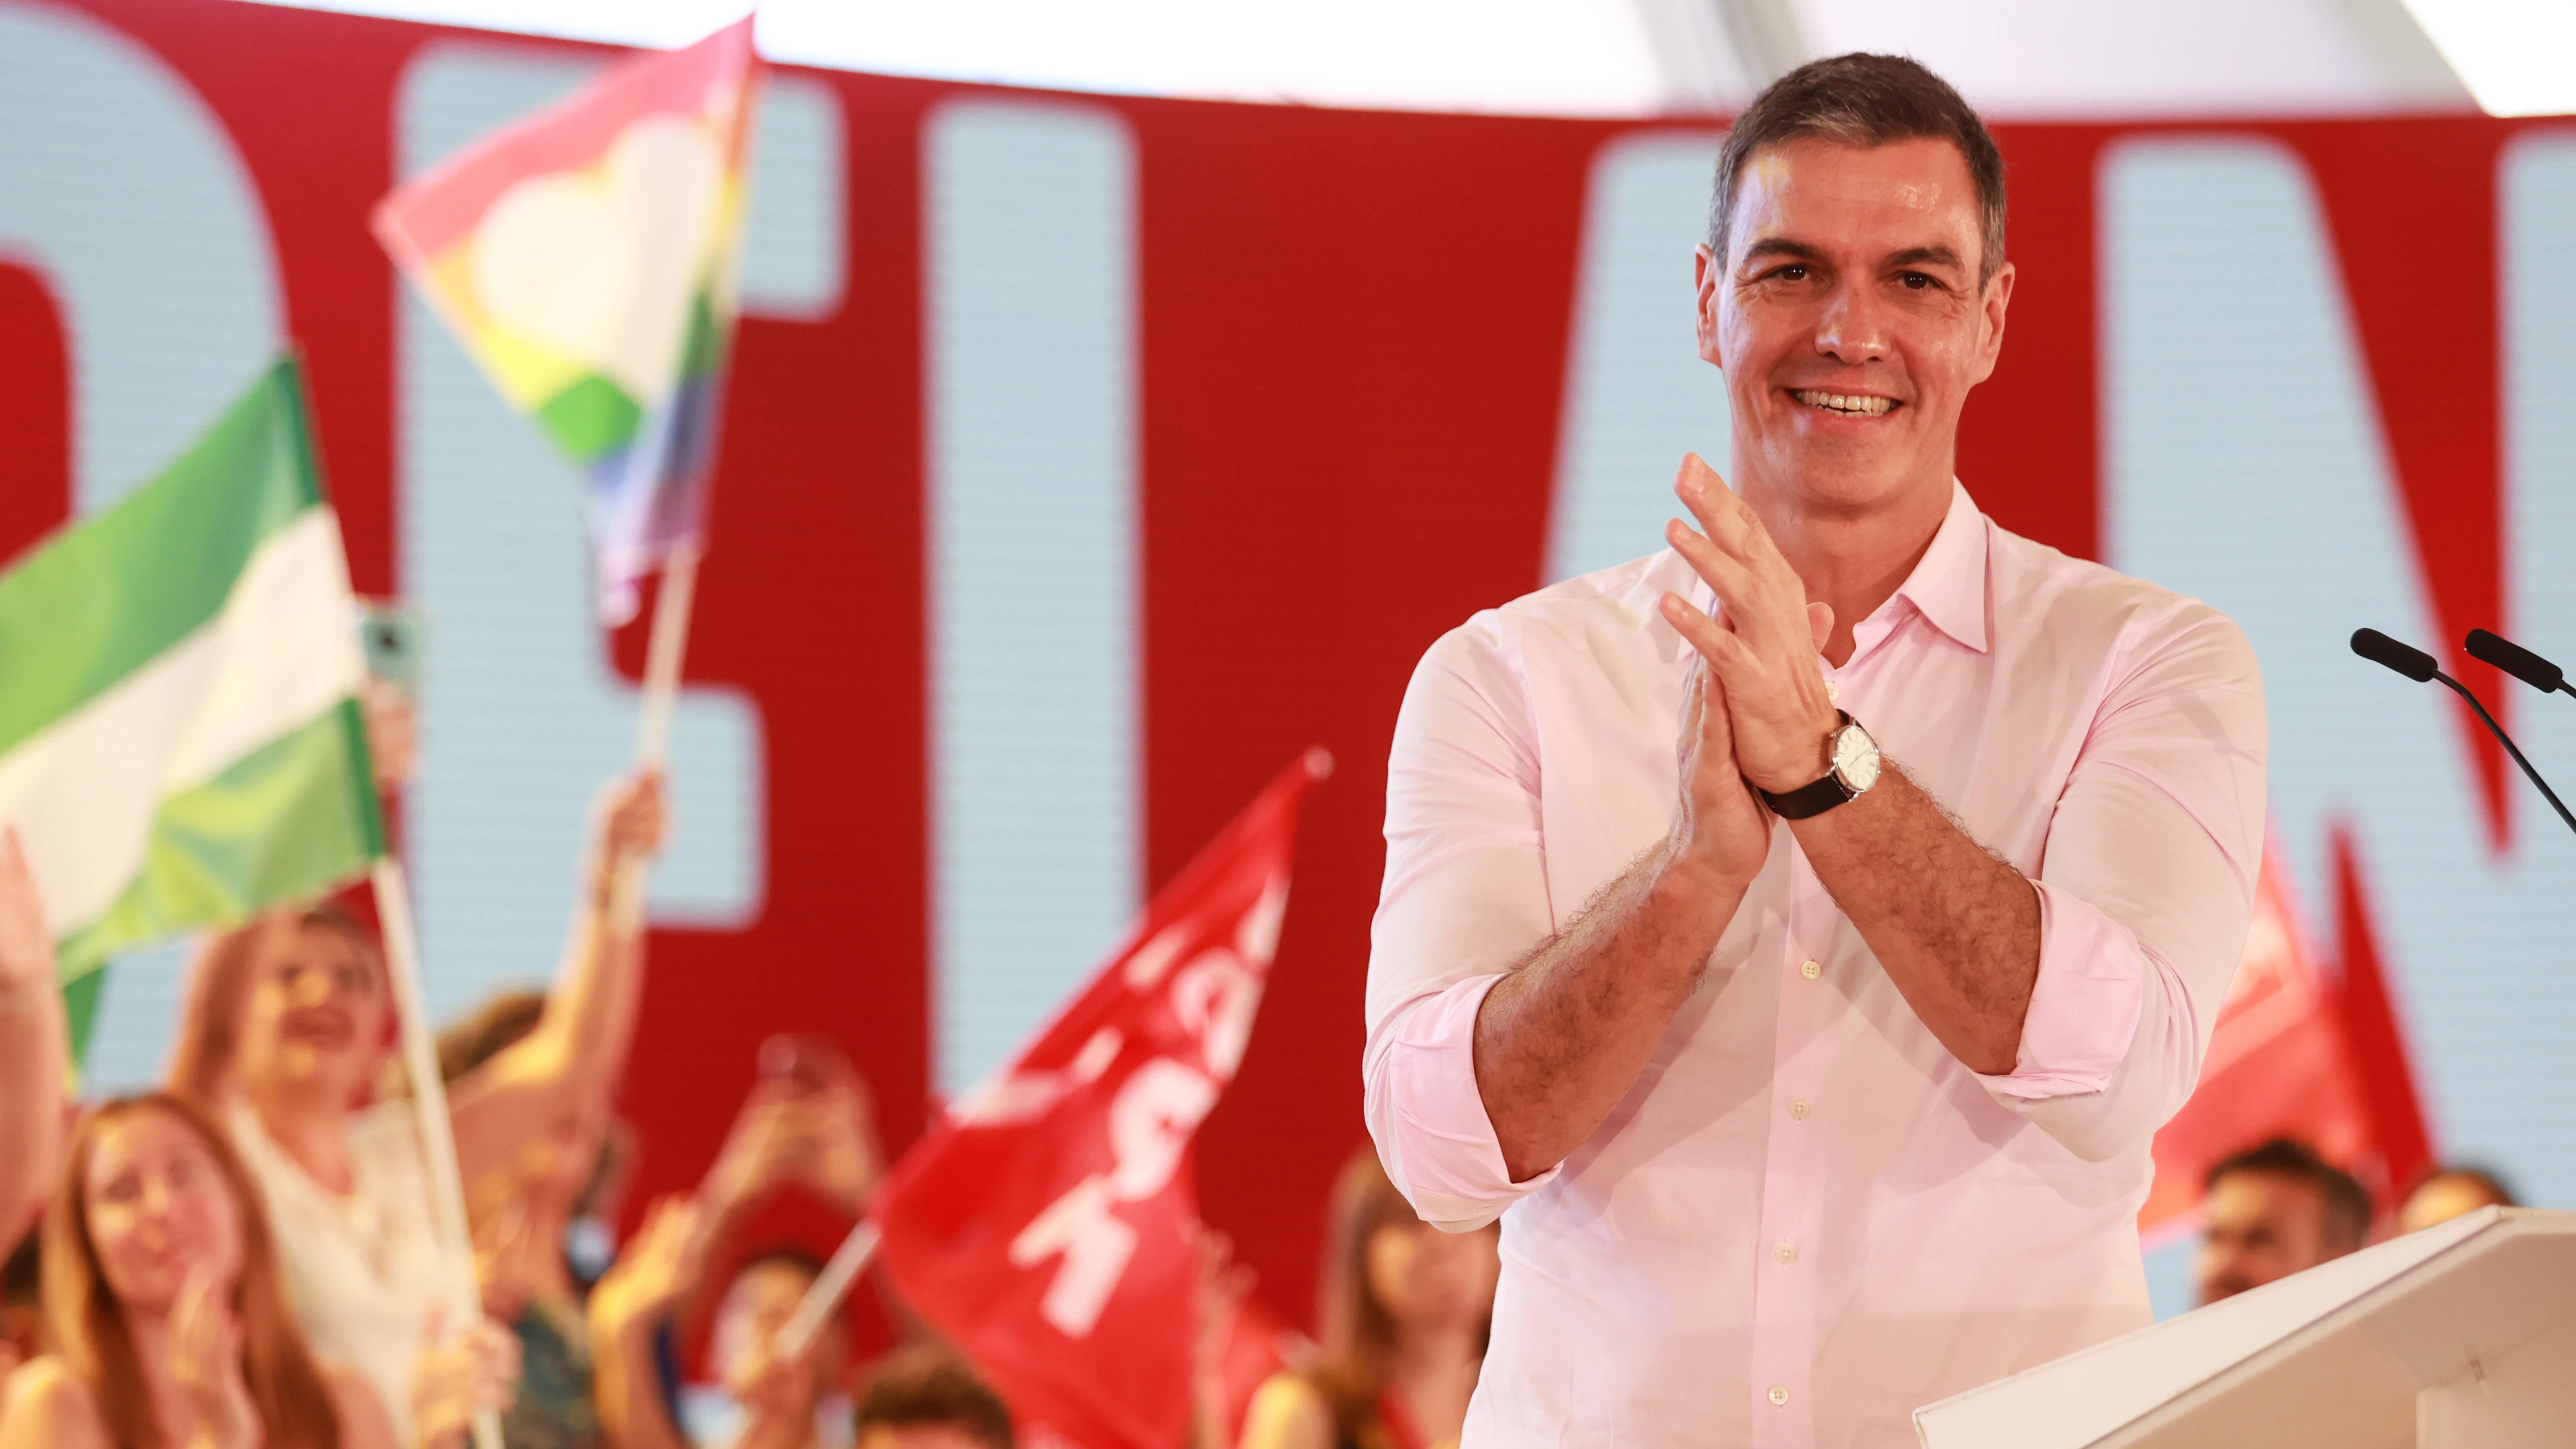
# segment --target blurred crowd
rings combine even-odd
[[[621,892],[666,834],[661,781],[641,773],[610,785],[596,813],[564,955],[548,988],[497,994],[440,1033],[436,1058],[470,1232],[475,1305],[440,1232],[434,1121],[405,1071],[382,942],[358,912],[327,903],[254,921],[200,943],[162,1086],[105,1100],[69,1101],[66,1022],[42,906],[15,836],[0,837],[0,1246],[10,1245],[0,1343],[0,1449],[304,1449],[466,1445],[494,1417],[509,1449],[661,1449],[724,1443],[750,1449],[1013,1449],[1011,1414],[965,1360],[915,1317],[881,1275],[865,1280],[895,1328],[895,1348],[862,1364],[841,1310],[800,1343],[785,1330],[825,1266],[808,1248],[749,1239],[764,1205],[791,1190],[856,1221],[885,1171],[865,1082],[826,1041],[786,1034],[763,1043],[755,1083],[693,1193],[623,1211],[640,1142],[616,1111],[645,985],[644,932]],[[1494,1230],[1454,1237],[1423,1226],[1365,1151],[1350,1164],[1333,1197],[1318,1337],[1263,1361],[1289,1364],[1248,1394],[1226,1382],[1227,1337],[1253,1285],[1215,1234],[1202,1241],[1193,1449],[1425,1449],[1457,1441],[1481,1359],[1498,1269]],[[613,1224],[641,1220],[621,1244]]]
[[[754,1085],[694,1192],[646,1205],[624,1243],[616,1235],[640,1142],[615,1111],[646,980],[641,914],[624,894],[666,835],[662,784],[647,772],[611,784],[597,809],[564,954],[549,988],[496,994],[440,1033],[436,1055],[472,1250],[473,1305],[437,1227],[436,1144],[403,1067],[383,946],[361,915],[328,903],[259,919],[203,942],[194,955],[164,1083],[157,1091],[85,1102],[68,1100],[67,1028],[44,911],[15,835],[0,835],[0,1244],[11,1244],[0,1303],[0,1449],[454,1449],[495,1418],[508,1449],[821,1449],[1014,1449],[1008,1408],[880,1275],[865,1280],[895,1330],[893,1349],[861,1363],[839,1304],[799,1343],[788,1327],[826,1267],[808,1247],[749,1240],[764,1206],[793,1191],[855,1222],[886,1170],[864,1081],[825,1040],[784,1034],[762,1044]],[[1483,1356],[1499,1269],[1496,1230],[1450,1235],[1422,1224],[1365,1148],[1335,1184],[1322,1251],[1316,1339],[1259,1346],[1255,1386],[1236,1382],[1251,1282],[1219,1235],[1202,1233],[1191,1449],[1432,1449],[1457,1443]],[[2514,1198],[2495,1175],[2462,1166],[2432,1172],[2380,1220],[2363,1185],[2303,1143],[2275,1138],[2219,1161],[2205,1179],[2197,1293],[2211,1303],[2359,1249],[2378,1232],[2408,1232]],[[370,711],[376,758],[397,784],[410,756],[406,711]]]
[[[2517,1200],[2497,1174],[2471,1166],[2436,1167],[2404,1194],[2388,1222],[2375,1221],[2370,1193],[2357,1178],[2328,1161],[2311,1145],[2291,1138],[2273,1138],[2228,1156],[2212,1166],[2205,1177],[2201,1219],[2203,1238],[2195,1264],[2199,1302],[2205,1305],[2325,1263],[2367,1246],[2378,1232],[2397,1234],[2419,1231],[2489,1206],[2518,1207]]]

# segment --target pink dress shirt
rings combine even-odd
[[[1595,1134],[1549,1172],[1512,1182],[1474,1080],[1473,1023],[1492,984],[1666,834],[1674,817],[1684,641],[1655,611],[1666,588],[1710,607],[1708,588],[1670,551],[1552,587],[1477,616],[1433,645],[1410,682],[1389,760],[1388,867],[1373,930],[1364,1072],[1368,1123],[1391,1175],[1425,1219],[1458,1230],[1501,1219],[1503,1268],[1491,1346],[1464,1432],[1467,1449],[1530,1445],[1910,1446],[1912,1409],[2150,1322],[2134,1222],[2150,1180],[2149,1138],[2188,1096],[2245,938],[2263,837],[2265,720],[2257,665],[2243,634],[2215,609],[2004,532],[1957,486],[1947,519],[1901,590],[1859,626],[1849,663],[1824,670],[1839,703],[1979,840],[2039,885],[2042,957],[2013,1072],[1985,1077],[1960,1064],[1924,1027],[1778,823],[1768,860],[1642,1076]]]

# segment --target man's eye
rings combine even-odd
[[[1900,282],[1909,289],[1920,291],[1935,285],[1934,279],[1920,272],[1907,272],[1900,275]]]
[[[1773,275],[1783,280],[1796,281],[1806,280],[1810,270],[1802,264],[1792,264],[1781,268]]]

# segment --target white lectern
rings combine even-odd
[[[2266,1449],[2444,1449],[2576,1445],[2576,1212],[2492,1208],[2389,1242],[1916,1411],[1917,1431],[1925,1449],[2223,1449],[2256,1445]]]

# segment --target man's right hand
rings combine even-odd
[[[1478,1087],[1511,1178],[1523,1182],[1557,1163],[1593,1132],[1631,1087],[1677,1011],[1695,988],[1716,943],[1769,854],[1772,818],[1740,774],[1724,689],[1696,654],[1686,676],[1680,723],[1678,805],[1672,832],[1488,992],[1477,1019],[1474,1060]]]
[[[1738,765],[1723,685],[1703,659],[1694,653],[1685,681],[1679,747],[1681,801],[1663,869],[1682,869],[1710,882],[1720,898],[1744,888],[1759,874],[1769,853],[1772,817],[1745,780]]]

